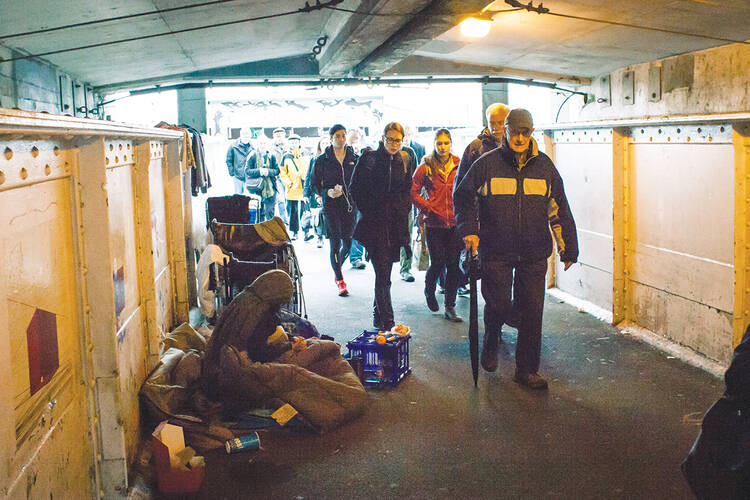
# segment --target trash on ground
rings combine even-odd
[[[152,443],[157,472],[158,489],[163,493],[189,493],[198,491],[205,476],[205,463],[202,456],[197,456],[193,448],[185,446],[184,434],[182,427],[162,421],[152,433]]]

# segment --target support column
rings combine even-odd
[[[89,383],[93,390],[95,414],[92,418],[93,443],[96,448],[94,468],[99,477],[100,490],[96,496],[100,498],[114,498],[127,491],[127,463],[121,401],[117,347],[117,320],[115,314],[114,289],[110,240],[110,227],[107,209],[108,203],[106,170],[104,164],[106,155],[104,138],[98,137],[80,145],[80,155],[74,167],[74,176],[77,186],[77,201],[79,205],[78,233],[80,240],[81,270],[83,294],[84,327],[86,339],[86,352],[90,353],[93,372]]]
[[[629,129],[623,128],[613,128],[612,147],[613,216],[613,294],[612,301],[613,309],[612,323],[617,324],[628,319],[630,315],[628,287],[631,260],[630,253],[630,192],[629,182],[630,174],[629,149]]]
[[[180,89],[177,91],[178,109],[178,121],[180,125],[184,124],[192,127],[202,133],[207,133],[207,120],[205,90],[204,88],[189,88],[187,89]]]
[[[166,215],[169,241],[168,246],[171,256],[170,260],[173,265],[175,296],[175,324],[189,321],[189,309],[197,304],[196,273],[196,266],[194,254],[194,244],[192,236],[192,199],[190,191],[190,175],[188,171],[184,173],[181,165],[179,144],[175,141],[165,144],[164,159],[166,163],[165,176],[166,202]]]
[[[501,103],[508,104],[509,100],[508,83],[488,83],[482,85],[482,123],[486,125],[485,111],[490,104],[498,102]]]
[[[734,125],[732,135],[733,139],[735,163],[735,222],[734,273],[735,279],[732,347],[735,348],[740,342],[747,326],[750,321],[750,123],[739,123]]]

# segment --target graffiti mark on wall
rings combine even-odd
[[[30,393],[32,396],[49,382],[59,367],[59,360],[56,317],[53,313],[36,308],[27,330],[27,338],[29,369]]]

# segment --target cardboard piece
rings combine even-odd
[[[158,486],[161,493],[191,493],[199,490],[205,475],[205,464],[202,457],[195,456],[195,451],[189,447],[185,448],[184,435],[182,427],[170,424],[166,421],[162,421],[156,428],[152,434],[152,442],[154,458],[156,463]]]

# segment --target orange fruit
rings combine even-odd
[[[385,344],[387,341],[386,337],[382,335],[378,335],[376,342],[379,344]]]

